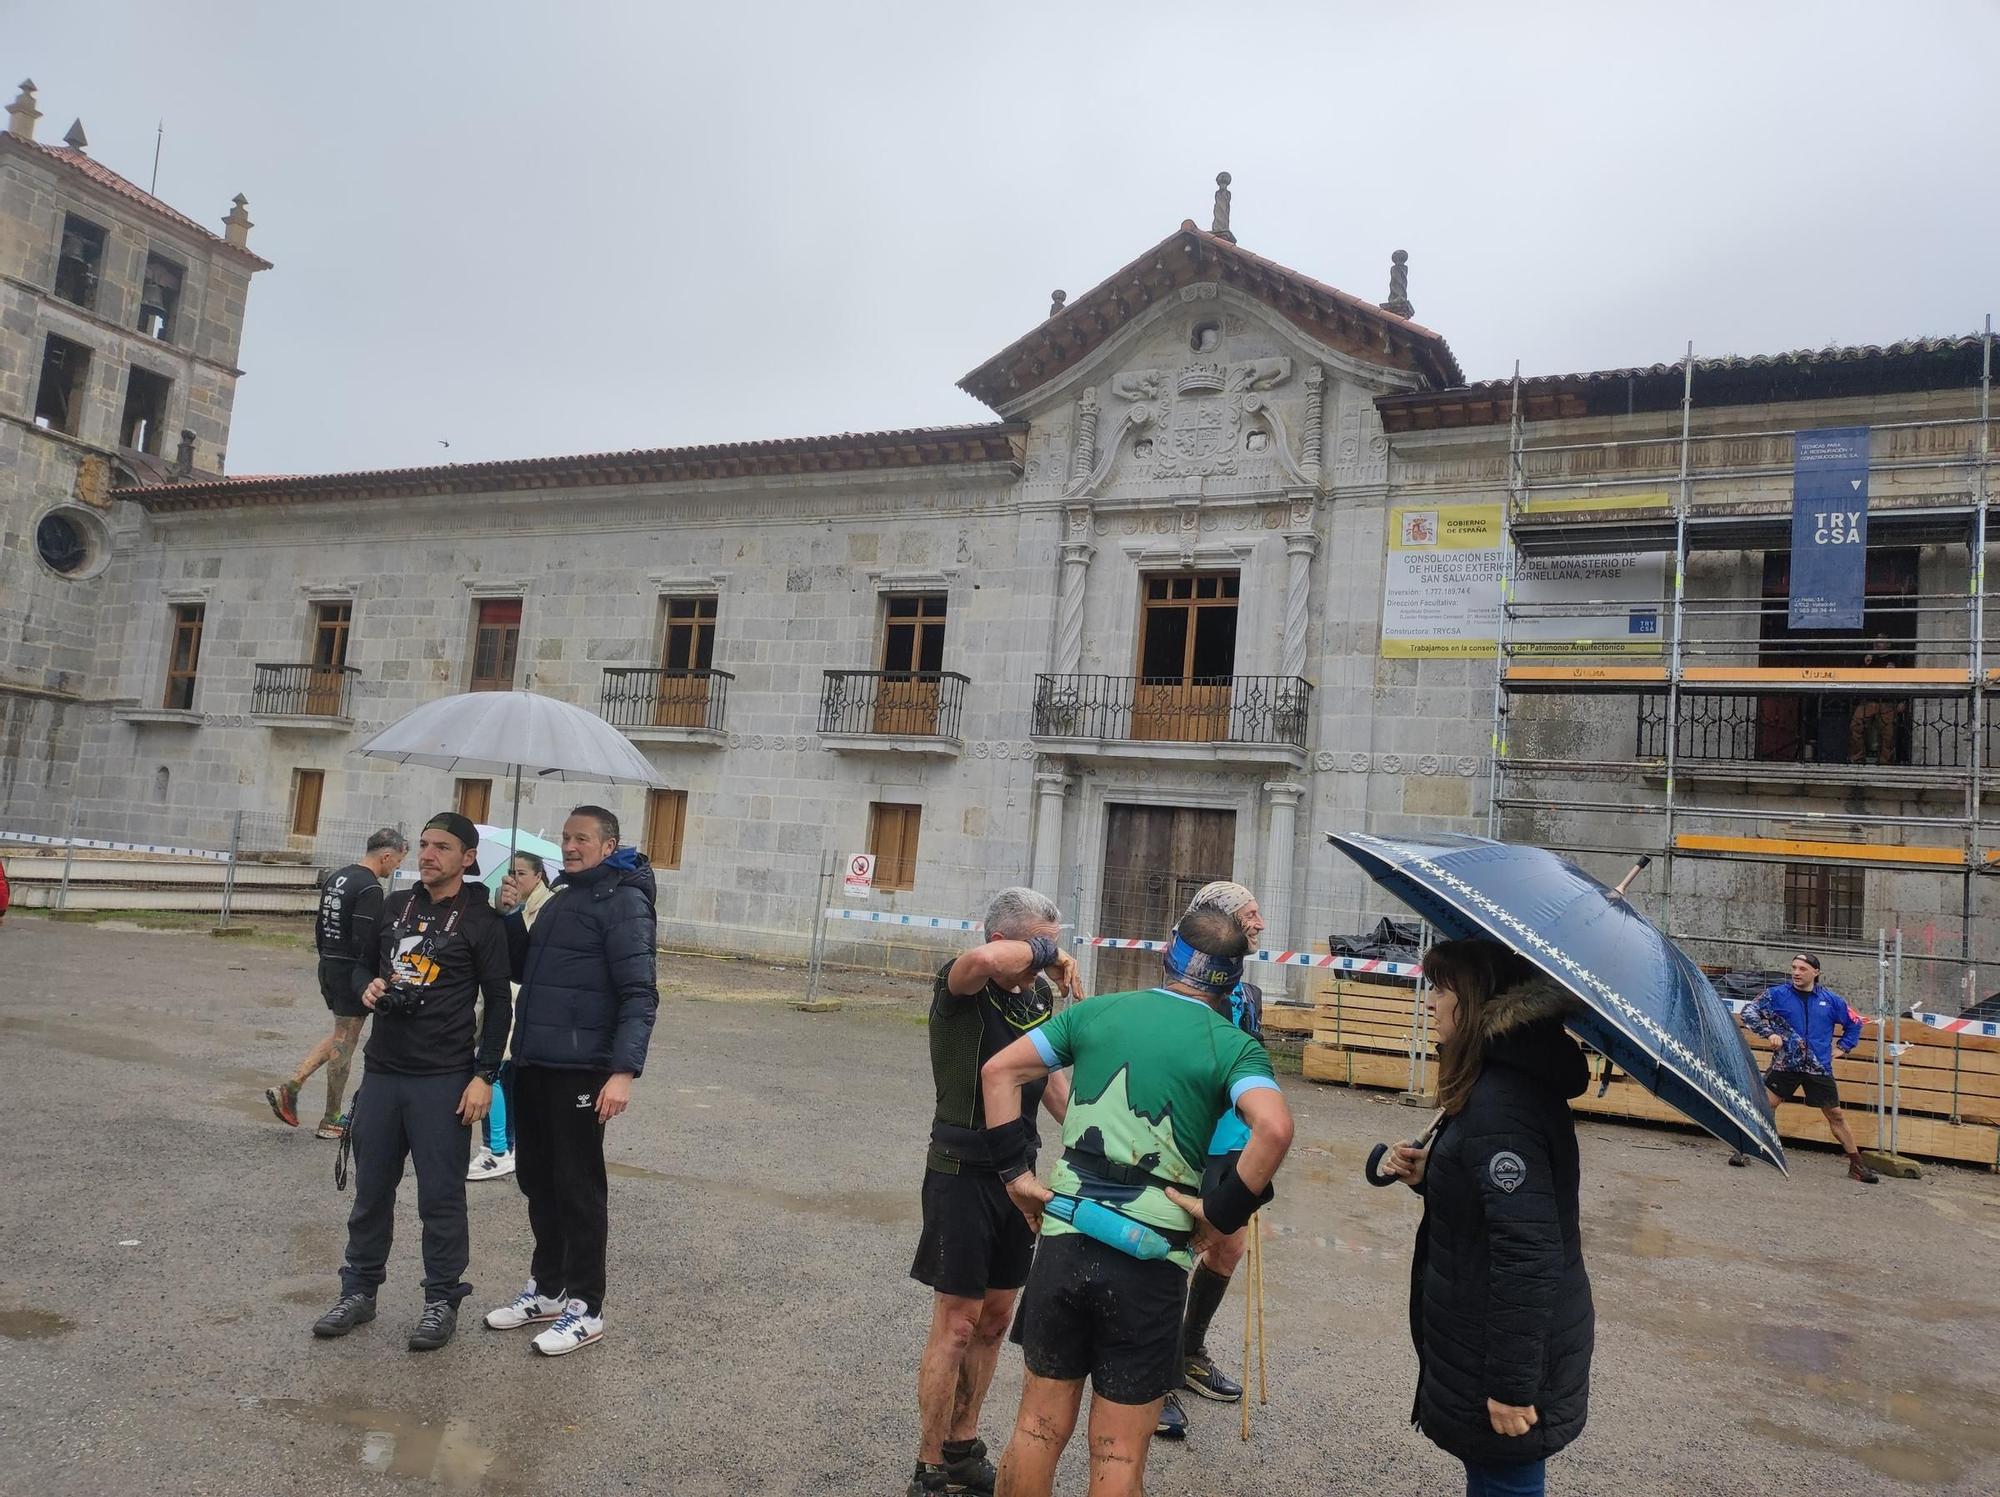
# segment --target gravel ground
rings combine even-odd
[[[324,1028],[307,952],[294,936],[228,940],[15,915],[0,932],[0,1411],[10,1435],[0,1491],[23,1494],[451,1492],[901,1494],[913,1454],[913,1373],[928,1304],[905,1274],[914,1238],[929,1085],[919,996],[910,984],[844,976],[841,1012],[806,1015],[787,1006],[803,975],[745,964],[678,960],[634,1108],[613,1127],[613,1258],[605,1342],[555,1363],[468,1320],[453,1346],[420,1358],[401,1345],[418,1307],[414,1183],[407,1183],[381,1319],[342,1342],[315,1344],[306,1329],[335,1293],[346,1198],[331,1188],[332,1146],[274,1124],[260,1096]],[[1584,1218],[1600,1323],[1589,1431],[1551,1468],[1555,1490],[1578,1493],[1999,1492],[2000,1191],[1991,1175],[1941,1168],[1920,1181],[1851,1186],[1833,1154],[1801,1151],[1792,1178],[1724,1168],[1720,1149],[1672,1132],[1584,1124]],[[1379,1097],[1286,1080],[1300,1132],[1266,1228],[1270,1396],[1244,1446],[1234,1411],[1194,1402],[1195,1437],[1152,1453],[1151,1494],[1410,1494],[1455,1491],[1455,1467],[1404,1424],[1415,1370],[1403,1313],[1415,1199],[1365,1187],[1357,1172],[1371,1142],[1408,1133],[1415,1115]],[[472,1187],[474,1311],[512,1295],[525,1273],[528,1233],[519,1193],[505,1182]],[[1004,1355],[984,1431],[999,1446],[1019,1392],[1019,1359]],[[1215,1336],[1237,1361],[1243,1296],[1232,1291]],[[1074,1453],[1062,1489],[1083,1490]]]

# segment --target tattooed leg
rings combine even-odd
[[[331,1058],[340,1026],[345,1020],[335,1019],[335,1034],[322,1038],[306,1056],[289,1084],[291,1090],[295,1095],[307,1080],[323,1065],[327,1064]]]
[[[361,1018],[336,1018],[333,1034],[327,1042],[331,1050],[326,1061],[327,1073],[327,1098],[324,1121],[338,1121],[348,1083],[352,1057],[365,1021]]]

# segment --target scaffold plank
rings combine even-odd
[[[1732,854],[1751,856],[1818,859],[1921,866],[1964,866],[1967,858],[1963,848],[1922,845],[1826,841],[1713,834],[1684,833],[1675,835],[1674,848],[1679,852]]]

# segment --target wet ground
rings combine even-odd
[[[675,963],[648,1073],[612,1130],[613,1260],[605,1342],[559,1362],[533,1358],[524,1340],[468,1325],[444,1352],[414,1357],[402,1342],[418,1307],[414,1183],[409,1181],[379,1321],[339,1343],[314,1343],[306,1328],[334,1294],[346,1202],[331,1185],[332,1146],[274,1124],[258,1093],[320,1034],[326,1019],[297,942],[70,925],[18,914],[0,930],[0,1417],[9,1433],[0,1490],[10,1494],[616,1493],[901,1494],[913,1452],[913,1371],[928,1305],[904,1275],[914,1240],[929,1082],[921,1015],[908,985],[843,978],[839,1013],[794,1012],[801,974],[706,961]],[[1834,1155],[1800,1153],[1792,1179],[1723,1167],[1721,1150],[1670,1132],[1584,1125],[1585,1219],[1600,1325],[1587,1434],[1551,1466],[1554,1490],[1580,1494],[2000,1492],[2000,1181],[1955,1169],[1868,1189],[1848,1184]],[[1152,1453],[1151,1494],[1414,1494],[1455,1491],[1452,1465],[1404,1425],[1414,1372],[1403,1313],[1414,1199],[1364,1186],[1357,1171],[1371,1141],[1409,1132],[1414,1114],[1378,1097],[1286,1081],[1301,1130],[1266,1237],[1270,1396],[1244,1446],[1234,1410],[1195,1403],[1193,1440]],[[510,1296],[524,1277],[528,1239],[522,1201],[510,1181],[472,1186],[474,1310]],[[984,1431],[998,1445],[1019,1389],[1018,1359],[1004,1355]],[[1240,1357],[1241,1286],[1219,1314],[1214,1341]],[[1062,1490],[1082,1491],[1074,1456]]]

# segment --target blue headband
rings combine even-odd
[[[1172,979],[1224,996],[1234,989],[1242,974],[1244,963],[1241,959],[1227,959],[1200,952],[1186,941],[1176,929],[1164,958],[1166,970]]]

